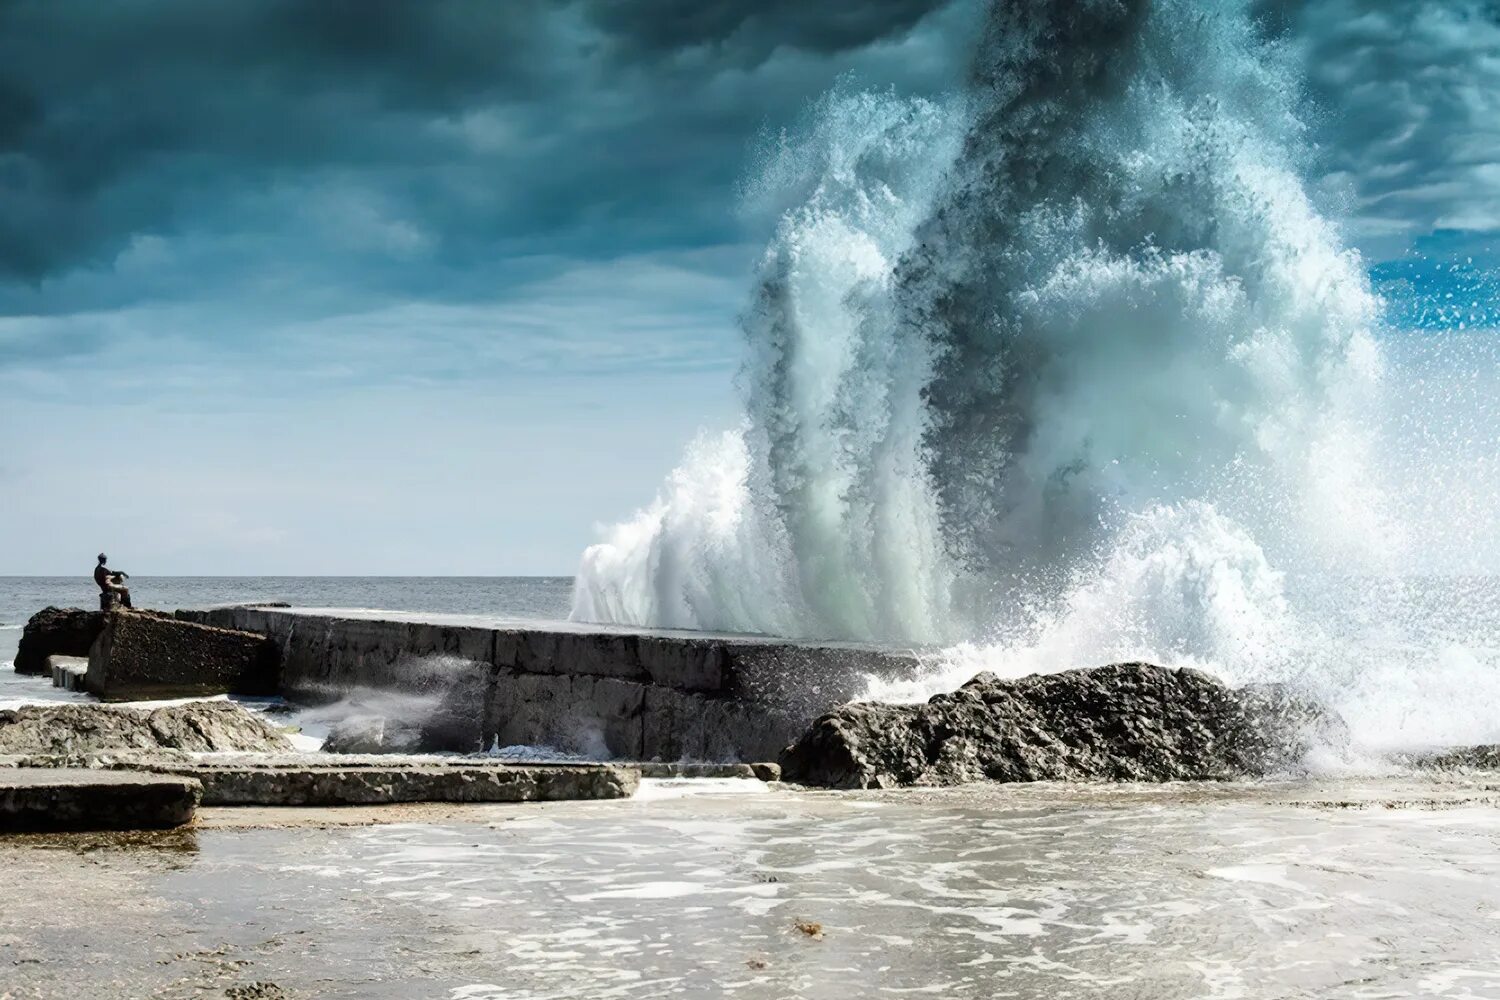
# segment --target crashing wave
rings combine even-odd
[[[738,431],[697,441],[656,502],[585,553],[574,596],[574,617],[620,623],[945,645],[945,665],[908,697],[955,685],[981,666],[1010,674],[1137,657],[1203,666],[1233,680],[1296,679],[1322,687],[1357,686],[1332,650],[1349,634],[1316,615],[1280,572],[1381,574],[1408,552],[1414,522],[1377,475],[1385,362],[1375,331],[1382,308],[1361,261],[1309,199],[1296,68],[1247,3],[1204,5],[1188,0],[996,0],[963,96],[940,102],[838,93],[824,100],[805,136],[774,151],[761,183],[792,200],[762,261],[745,323],[744,420]]]

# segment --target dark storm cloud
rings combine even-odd
[[[370,255],[405,260],[399,278],[420,283],[415,257],[461,267],[481,254],[609,252],[723,239],[731,229],[723,198],[741,163],[746,135],[769,116],[789,115],[847,66],[836,57],[913,29],[936,0],[885,0],[871,4],[609,3],[466,0],[296,0],[210,5],[198,0],[11,0],[0,4],[0,276],[31,283],[79,266],[106,264],[141,233],[216,232],[244,241],[280,242],[315,216],[301,244],[333,252],[365,235]],[[747,78],[745,66],[764,63],[773,49],[805,57]],[[657,74],[651,63],[684,48],[694,51],[692,65]],[[315,218],[329,191],[355,221]]]
[[[205,4],[183,0],[137,0],[108,4],[14,1],[0,6],[0,271],[34,279],[102,253],[112,253],[131,233],[167,225],[194,193],[285,180],[281,171],[419,162],[401,124],[459,109],[492,94],[525,101],[546,81],[549,21],[535,5],[363,2]]]
[[[763,0],[754,4],[736,0],[637,0],[631,4],[612,0],[592,0],[589,15],[621,46],[659,55],[675,53],[685,49],[705,48],[744,64],[762,61],[778,48],[798,48],[821,53],[834,53],[861,47],[905,33],[946,0],[866,0],[860,3],[819,3],[806,0]]]
[[[1289,6],[1281,14],[1304,50],[1310,94],[1318,110],[1315,123],[1329,188],[1350,197],[1347,212],[1362,243],[1378,256],[1400,252],[1415,240],[1436,230],[1482,235],[1500,230],[1500,5],[1484,0],[1390,3],[1379,0],[1321,0]]]
[[[761,0],[262,0],[245,4],[192,0],[0,0],[0,317],[37,321],[0,337],[0,362],[85,350],[105,337],[87,320],[61,325],[40,321],[151,304],[202,302],[206,316],[234,308],[270,323],[335,316],[407,301],[499,302],[509,290],[585,264],[630,255],[683,253],[757,238],[733,212],[754,135],[789,123],[846,72],[862,84],[926,93],[960,81],[985,0]],[[1499,201],[1500,37],[1491,6],[1475,0],[1401,6],[1351,0],[1264,0],[1266,19],[1305,49],[1331,191],[1348,190],[1360,235],[1399,241],[1435,227],[1485,233]]]

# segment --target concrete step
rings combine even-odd
[[[686,779],[719,778],[753,779],[768,782],[776,782],[781,780],[781,769],[779,764],[770,762],[748,763],[643,762],[632,766],[639,767],[642,777],[657,779]]]
[[[377,762],[339,763],[316,759],[281,759],[270,762],[180,762],[116,761],[113,766],[135,768],[192,779],[202,784],[204,806],[308,806],[367,805],[416,802],[495,803],[629,798],[639,785],[640,772],[637,767],[600,764],[523,765],[453,760],[441,762],[395,762],[387,756]]]
[[[85,689],[86,678],[88,670],[88,659],[84,657],[75,657],[59,655],[47,656],[47,663],[54,687],[58,687],[70,691],[81,691]]]
[[[0,832],[45,831],[125,830],[171,828],[191,822],[202,791],[200,783],[190,778],[157,774],[67,768],[6,768],[0,771]]]

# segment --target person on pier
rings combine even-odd
[[[129,575],[122,571],[113,571],[107,568],[107,555],[100,552],[94,574],[94,579],[101,592],[100,602],[101,610],[111,610],[115,607],[133,608],[129,589],[122,583]]]

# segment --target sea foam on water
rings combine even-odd
[[[840,91],[822,100],[801,136],[772,148],[753,197],[787,203],[744,315],[743,426],[696,443],[655,503],[585,553],[574,595],[574,617],[633,624],[888,641],[938,647],[928,679],[871,696],[918,698],[957,685],[981,668],[1014,674],[1130,659],[1199,666],[1232,681],[1289,680],[1333,702],[1366,742],[1434,743],[1500,738],[1500,726],[1461,706],[1500,695],[1494,601],[1438,637],[1422,626],[1468,567],[1452,535],[1496,528],[1494,478],[1456,488],[1464,517],[1448,517],[1437,483],[1458,483],[1431,453],[1432,429],[1452,423],[1440,382],[1463,385],[1438,348],[1390,351],[1366,268],[1310,200],[1297,73],[1285,46],[1266,35],[1247,4],[1204,5],[1180,0],[1069,4],[1018,0],[993,5],[965,93],[939,102]],[[1462,448],[1492,455],[1494,422],[1477,421]],[[1410,354],[1428,365],[1415,389]],[[1418,564],[1427,576],[1393,589]]]

